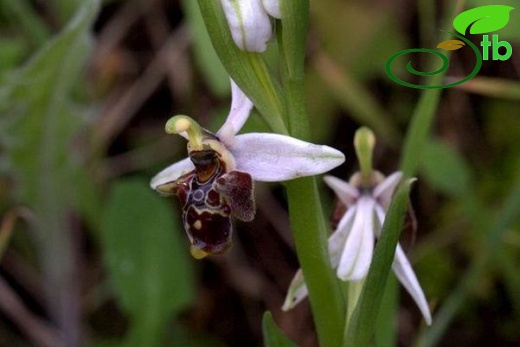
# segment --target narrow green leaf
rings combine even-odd
[[[423,158],[421,157],[423,149],[429,135],[430,128],[433,122],[440,99],[440,89],[429,89],[423,91],[412,116],[410,125],[406,135],[403,147],[400,167],[406,176],[410,176],[414,175]],[[433,78],[432,84],[437,81],[441,81],[442,76],[436,74]]]
[[[456,30],[464,36],[469,26],[470,29],[470,34],[484,34],[498,30],[506,26],[509,21],[510,15],[510,11],[514,9],[514,7],[502,5],[488,5],[471,9],[461,13],[453,20],[453,25]]]
[[[420,163],[423,147],[428,138],[430,129],[436,114],[441,94],[440,89],[427,89],[422,92],[411,118],[410,124],[404,141],[400,166],[400,170],[404,172],[405,177],[413,177]],[[445,72],[433,75],[429,81],[428,86],[439,86],[444,78]],[[451,5],[450,13],[456,13],[458,7],[456,2]],[[448,39],[448,33],[447,33],[440,39]],[[433,59],[428,65],[433,66]],[[449,52],[444,56],[449,56]],[[475,45],[474,49],[478,49]],[[429,71],[432,69],[426,69]]]
[[[409,199],[408,197],[411,185],[410,179],[407,183],[401,185],[398,189],[389,207],[382,230],[380,238],[376,245],[372,261],[361,296],[347,327],[345,337],[343,342],[343,346],[365,347],[370,345],[370,341],[374,336],[374,330],[376,326],[376,322],[385,291],[387,281],[401,230],[403,226],[404,218],[407,208]]]
[[[380,310],[376,323],[375,341],[377,347],[395,347],[397,340],[397,324],[392,324],[389,322],[394,322],[398,311],[399,283],[395,277],[396,276],[390,276],[387,283]]]
[[[274,321],[270,312],[266,311],[263,316],[262,327],[265,347],[296,347],[297,345],[284,334],[276,325]]]
[[[427,181],[442,192],[452,196],[462,196],[467,194],[472,185],[471,171],[468,167],[464,160],[460,155],[447,145],[437,140],[430,140],[425,145],[421,162],[421,167]]]
[[[105,212],[102,218],[102,242],[104,250],[104,261],[119,302],[124,310],[130,314],[133,319],[133,325],[128,337],[128,345],[153,347],[160,343],[165,322],[169,315],[178,313],[193,302],[195,293],[192,273],[187,255],[187,246],[179,228],[180,222],[175,222],[175,213],[162,198],[149,189],[147,182],[136,180],[126,180],[115,184],[109,198]]]

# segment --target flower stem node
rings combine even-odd
[[[156,175],[151,181],[151,187],[164,196],[177,195],[182,207],[182,219],[185,230],[191,243],[191,254],[198,260],[208,255],[225,253],[231,247],[232,235],[232,217],[246,222],[253,220],[255,213],[253,180],[270,182],[290,180],[299,177],[324,173],[341,164],[345,160],[342,153],[330,147],[308,143],[288,136],[268,133],[253,133],[236,135],[246,121],[253,106],[251,102],[234,83],[232,89],[232,106],[226,121],[216,135],[204,129],[191,118],[183,115],[172,117],[166,124],[166,132],[170,134],[179,134],[188,140],[188,157],[168,167]]]

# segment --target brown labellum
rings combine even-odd
[[[250,221],[254,218],[255,208],[253,193],[253,184],[251,176],[247,173],[233,170],[226,173],[225,163],[219,159],[219,153],[211,149],[206,149],[198,151],[190,151],[189,156],[194,165],[195,169],[176,180],[160,186],[158,190],[167,195],[169,191],[178,197],[182,207],[182,217],[185,230],[193,247],[208,254],[223,254],[231,247],[232,239],[232,229],[231,216],[244,221]]]

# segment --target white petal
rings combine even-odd
[[[186,158],[169,166],[160,172],[151,179],[150,185],[152,189],[156,189],[157,186],[173,181],[177,179],[182,175],[194,169],[194,165],[189,158]]]
[[[253,107],[253,103],[234,82],[231,78],[231,93],[232,99],[230,111],[224,124],[217,133],[217,135],[226,146],[232,146],[234,142],[234,135],[240,130],[247,120]]]
[[[359,196],[359,192],[358,189],[346,182],[336,177],[327,175],[323,178],[325,182],[335,193],[338,198],[347,206],[351,206],[354,202]]]
[[[377,202],[375,205],[375,210],[377,218],[377,225],[374,226],[375,236],[377,240],[380,237],[382,228],[386,215],[386,213],[384,209]]]
[[[374,208],[375,201],[370,197],[362,196],[356,204],[357,209],[354,220],[353,226],[345,245],[337,272],[338,277],[344,280],[350,280],[355,281],[364,278],[368,272],[372,257],[374,245],[374,232],[373,228]]]
[[[335,232],[329,237],[328,244],[329,256],[330,254],[331,267],[334,269],[338,267],[341,255],[345,245],[345,243],[351,231],[357,206],[355,205],[348,209],[339,222]]]
[[[385,179],[374,188],[373,193],[374,198],[381,202],[386,209],[390,202],[395,190],[401,180],[403,173],[398,171],[385,178]]]
[[[260,0],[220,0],[233,38],[238,47],[245,51],[264,52],[268,42],[272,35],[272,29],[269,17],[262,5]]]
[[[248,133],[236,136],[234,145],[230,149],[235,159],[237,170],[247,172],[252,175],[253,180],[271,182],[288,180],[300,177],[320,174],[328,171],[344,162],[345,158],[341,152],[330,147],[322,145],[316,145],[287,136],[269,133]]]
[[[412,297],[419,308],[428,326],[431,325],[432,321],[431,314],[424,293],[410,264],[400,245],[398,245],[396,249],[396,253],[392,267],[394,272],[401,283]]]
[[[267,13],[273,17],[280,19],[282,17],[281,13],[280,4],[280,0],[262,0],[262,2],[263,6]]]
[[[300,268],[296,273],[289,287],[287,295],[282,308],[283,311],[287,311],[291,309],[304,299],[308,294],[308,290],[305,283],[302,271]]]

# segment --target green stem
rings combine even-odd
[[[289,209],[294,240],[301,266],[309,292],[309,297],[319,340],[321,347],[332,347],[340,345],[344,323],[344,304],[338,282],[331,268],[329,258],[326,225],[323,215],[315,178],[309,177],[290,181],[286,183],[289,205]],[[308,114],[306,107],[304,83],[304,66],[305,48],[308,20],[308,1],[296,0],[283,2],[282,9],[283,18],[277,30],[281,64],[281,74],[286,100],[286,109],[290,135],[307,140],[310,136]]]
[[[360,298],[364,283],[364,279],[357,281],[348,282],[348,299],[347,312],[346,321],[347,327],[349,323],[355,308]]]
[[[309,293],[309,297],[313,313],[319,340],[321,346],[340,346],[341,339],[344,323],[344,303],[338,283],[331,268],[329,258],[326,225],[323,215],[315,178],[308,177],[287,182],[287,191],[294,241]],[[305,101],[304,72],[305,47],[309,6],[308,1],[297,1],[293,0],[284,2],[282,10],[284,19],[277,30],[278,34],[282,79],[286,100],[286,118],[289,124],[289,131],[292,136],[308,140],[310,136],[308,114]]]
[[[300,263],[309,293],[309,298],[321,347],[339,346],[341,339],[344,323],[344,305],[338,283],[328,258],[326,230],[315,178],[310,177],[290,181],[286,183],[289,206],[290,219],[293,232],[293,236]]]

